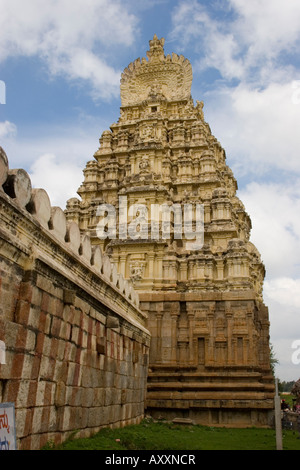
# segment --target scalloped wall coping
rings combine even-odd
[[[31,179],[27,172],[22,169],[16,169],[10,170],[7,155],[1,146],[0,149],[0,190],[3,190],[16,205],[25,210],[49,233],[66,249],[77,256],[95,272],[107,281],[111,285],[124,297],[137,308],[139,308],[139,297],[131,282],[124,279],[122,275],[118,273],[116,268],[111,262],[108,256],[102,252],[100,246],[92,246],[90,238],[88,235],[81,236],[79,226],[74,222],[69,223],[63,210],[57,206],[51,206],[50,198],[45,190],[40,188],[32,188]]]

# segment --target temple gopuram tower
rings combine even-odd
[[[269,327],[268,308],[263,304],[262,292],[265,269],[257,249],[250,241],[251,221],[236,193],[238,184],[226,162],[225,152],[204,119],[203,102],[197,101],[195,105],[191,96],[192,68],[189,60],[176,54],[164,55],[164,40],[154,35],[146,58],[138,59],[126,68],[121,77],[121,107],[118,122],[102,133],[99,148],[84,169],[84,181],[78,191],[80,199],[73,198],[68,201],[66,211],[67,219],[78,223],[82,232],[89,235],[93,244],[98,244],[109,256],[125,282],[130,279],[139,295],[140,308],[148,314],[148,328],[152,335],[150,351],[146,412],[154,417],[187,419],[200,424],[231,426],[268,426],[273,409],[274,381],[270,366]],[[201,208],[202,237],[191,240],[191,234],[197,234],[193,217],[189,232],[182,229],[184,207]],[[156,214],[154,209],[168,207],[166,220]],[[115,216],[108,211],[98,211],[105,206],[115,208]],[[100,237],[104,219],[106,223],[107,237]]]

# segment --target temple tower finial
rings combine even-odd
[[[164,44],[165,40],[164,38],[158,39],[157,35],[155,33],[153,39],[149,41],[150,50],[148,51],[147,52],[147,56],[150,62],[151,61],[163,61],[164,57],[165,57],[164,50]]]

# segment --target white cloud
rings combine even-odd
[[[292,307],[300,309],[300,279],[294,279],[287,277],[280,277],[273,280],[269,280],[265,281],[265,285],[264,289],[267,296],[282,305],[288,308]],[[300,324],[300,315],[299,317],[299,326]],[[299,337],[300,335],[300,328],[299,330]]]
[[[2,0],[0,4],[0,29],[1,33],[0,52],[0,62],[11,56],[37,56],[45,61],[51,74],[62,74],[71,79],[82,79],[89,80],[99,96],[106,98],[119,92],[119,85],[120,71],[114,69],[108,62],[110,46],[128,46],[132,44],[136,25],[136,19],[119,0],[78,0],[71,2],[67,0],[10,0]]]
[[[92,95],[95,99],[102,98],[108,98],[119,93],[120,81],[120,71],[116,71],[93,53],[87,49],[77,48],[73,47],[72,54],[68,54],[68,56],[64,58],[53,55],[50,61],[50,67],[52,75],[64,75],[72,80],[80,79],[89,81],[92,86]]]
[[[0,122],[0,139],[3,141],[7,140],[5,139],[10,139],[16,136],[17,130],[17,128],[15,124],[11,122],[6,120],[7,121]]]
[[[274,170],[281,171],[300,172],[300,161],[299,157],[300,139],[299,127],[300,117],[300,73],[299,60],[300,38],[300,2],[296,0],[283,1],[279,0],[255,0],[248,2],[241,0],[227,0],[218,11],[218,15],[214,15],[214,4],[204,5],[196,0],[179,2],[172,15],[173,30],[170,37],[183,43],[183,52],[194,50],[193,68],[195,77],[193,87],[201,93],[201,76],[197,80],[197,74],[211,68],[217,69],[221,75],[222,79],[215,80],[213,89],[202,96],[205,104],[205,115],[214,133],[224,147],[230,159],[230,164],[237,177],[247,175],[251,177],[268,173]]]
[[[227,31],[226,27],[223,23],[219,23],[210,17],[206,8],[195,0],[179,3],[178,7],[174,9],[172,15],[173,29],[171,34],[171,38],[180,40],[183,49],[192,43],[196,51],[201,57],[201,62],[197,62],[197,67],[201,69],[212,67],[217,68],[222,74],[226,78],[240,77],[243,72],[242,62],[234,57],[239,51],[239,46],[236,42],[232,32]]]
[[[270,329],[270,340],[279,363],[276,367],[276,374],[282,380],[298,380],[300,373],[299,365],[293,364],[292,357],[294,351],[292,347],[293,342],[300,339],[300,221],[298,216],[300,209],[300,185],[298,179],[288,186],[284,182],[275,184],[267,183],[262,184],[254,183],[248,184],[244,190],[239,192],[239,196],[243,202],[247,211],[250,215],[253,226],[251,240],[259,250],[266,267],[267,274],[264,284],[264,302],[269,307]]]
[[[259,57],[267,55],[273,57],[281,50],[286,50],[293,46],[300,36],[300,4],[298,0],[287,0],[285,3],[280,0],[253,0],[249,3],[242,0],[230,0],[229,2],[239,15],[234,23],[236,31],[243,40],[244,43],[249,45],[247,60],[252,63]]]
[[[235,88],[223,88],[207,94],[205,101],[205,116],[211,126],[213,132],[224,147],[229,157],[233,171],[242,176],[249,174],[255,177],[259,174],[268,173],[273,169],[300,173],[300,160],[299,156],[300,140],[299,126],[300,118],[300,100],[298,103],[300,89],[297,82],[290,81],[283,83],[274,83],[262,90],[250,88],[247,84],[241,84]]]
[[[279,278],[271,281],[266,281],[264,291],[265,302],[269,309],[270,327],[270,341],[273,346],[275,356],[279,363],[276,366],[276,376],[283,380],[297,380],[300,376],[300,365],[293,363],[293,355],[296,351],[293,347],[294,342],[300,340],[300,332],[299,297],[297,290],[299,287],[300,279]]]
[[[0,143],[7,155],[10,168],[23,168],[29,173],[34,187],[43,188],[48,192],[52,205],[58,205],[64,208],[68,197],[79,197],[76,193],[84,178],[83,171],[87,162],[92,158],[99,145],[98,139],[101,133],[101,123],[105,129],[103,120],[92,117],[83,113],[76,125],[70,125],[60,128],[53,125],[34,129],[20,132],[17,138],[1,139]]]
[[[283,337],[277,339],[276,344],[274,342],[273,346],[275,357],[278,361],[275,367],[275,376],[279,378],[282,381],[297,381],[300,377],[300,368],[299,364],[293,362],[293,356],[296,351],[292,346],[294,340]],[[285,330],[284,324],[285,326],[287,323],[283,317],[281,320],[281,329],[282,335]],[[299,334],[295,340],[299,341],[300,337]],[[300,353],[297,353],[298,358]],[[294,322],[291,323],[294,324]]]
[[[290,277],[295,278],[300,277],[300,220],[298,216],[300,212],[300,201],[299,180],[290,186],[287,186],[283,183],[274,184],[268,183],[263,184],[255,183],[250,183],[244,190],[239,192],[239,196],[245,206],[246,210],[249,214],[252,221],[252,226],[251,239],[261,253],[263,260],[265,264],[268,278],[273,279],[279,277]]]
[[[29,173],[33,187],[44,188],[47,192],[52,206],[58,206],[64,209],[65,208],[67,199],[79,196],[75,193],[83,179],[82,168],[73,163],[59,162],[55,155],[47,153],[40,156],[34,163],[31,168]]]
[[[223,9],[224,17],[220,20],[209,14],[208,7],[194,0],[180,2],[173,12],[172,17],[173,25],[172,38],[180,38],[184,47],[192,45],[201,58],[196,65],[201,69],[213,67],[220,72],[223,78],[228,79],[236,78],[244,81],[259,83],[264,86],[273,81],[279,66],[278,60],[283,52],[298,54],[300,35],[300,5],[298,0],[291,0],[284,2],[280,0],[255,0],[248,2],[241,0],[228,0]]]

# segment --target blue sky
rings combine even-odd
[[[271,339],[279,364],[275,370],[280,380],[297,380],[300,376],[300,365],[292,362],[293,342],[300,340],[300,111],[300,0],[213,0],[209,2],[198,0],[0,0],[0,78],[6,87],[5,104],[0,104],[0,144],[7,153],[11,168],[25,168],[30,175],[33,185],[47,190],[53,205],[64,207],[67,199],[74,196],[83,178],[82,171],[97,149],[102,132],[118,120],[120,103],[119,86],[121,73],[134,59],[144,57],[154,34],[165,38],[165,52],[182,54],[191,61],[193,69],[192,95],[194,100],[203,100],[205,117],[212,131],[226,151],[227,160],[238,182],[238,194],[252,220],[252,240],[260,251],[267,270],[264,292],[265,303],[270,307]]]

